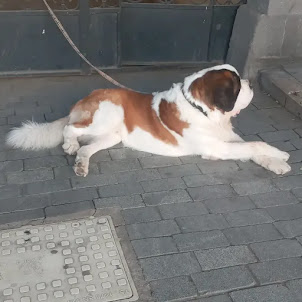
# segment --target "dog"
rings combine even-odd
[[[231,118],[237,115],[248,106],[253,97],[253,90],[249,81],[240,78],[239,74],[233,66],[225,64],[202,70],[186,77],[183,82],[175,84],[167,91],[145,94],[125,89],[99,89],[77,102],[72,108],[68,116],[53,122],[40,124],[30,121],[25,122],[20,128],[13,129],[7,136],[7,143],[10,147],[36,150],[46,148],[51,148],[63,143],[62,147],[66,153],[71,155],[76,154],[74,169],[77,176],[87,176],[89,169],[89,160],[92,155],[100,150],[109,148],[121,142],[128,147],[138,150],[160,155],[176,157],[190,155],[200,155],[203,159],[218,160],[237,160],[246,161],[251,160],[263,167],[277,174],[285,174],[292,169],[287,163],[290,155],[264,142],[244,142],[242,138],[233,131]]]

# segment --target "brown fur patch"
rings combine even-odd
[[[151,94],[144,94],[124,89],[101,89],[93,92],[88,96],[77,103],[72,109],[73,112],[81,112],[84,118],[81,119],[73,124],[76,127],[87,127],[92,123],[94,114],[99,108],[100,102],[105,101],[109,101],[116,105],[122,106],[124,111],[124,122],[129,134],[137,127],[151,134],[155,138],[172,145],[177,145],[177,141],[171,132],[166,129],[151,106],[153,97]]]

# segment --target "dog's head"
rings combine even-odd
[[[237,115],[240,111],[248,106],[253,97],[253,91],[249,81],[240,79],[238,72],[231,65],[223,65],[212,68],[206,69],[187,78],[184,83],[186,90],[195,104],[205,106],[206,106],[209,112],[217,110],[224,114],[227,114],[233,116]]]

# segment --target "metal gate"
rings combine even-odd
[[[206,62],[223,62],[226,56],[235,16],[239,5],[244,4],[246,0],[48,0],[71,37],[85,55],[93,64],[103,67],[118,67],[128,65],[147,65],[188,64]],[[0,0],[0,72],[5,73],[44,71],[75,70],[90,71],[87,65],[80,60],[63,37],[46,10],[41,0]]]

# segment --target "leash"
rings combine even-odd
[[[62,24],[57,17],[49,5],[46,0],[43,0],[43,1],[54,21],[63,35],[71,46],[80,57],[90,66],[100,75],[113,84],[118,87],[130,90],[133,90],[123,85],[98,68],[94,65],[85,57],[74,43],[64,28]]]

